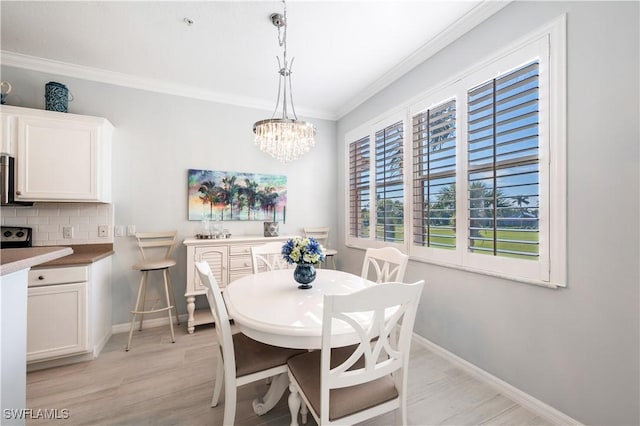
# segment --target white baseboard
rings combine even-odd
[[[82,362],[91,361],[96,358],[92,352],[91,352],[81,354],[69,356],[63,356],[58,358],[46,360],[31,362],[27,364],[27,372],[31,372],[35,371],[77,363]]]
[[[413,336],[413,341],[425,347],[437,355],[449,361],[456,366],[472,376],[497,390],[502,394],[527,409],[531,411],[555,425],[582,426],[582,424],[576,420],[532,396],[454,354],[425,338],[414,333]]]
[[[144,328],[150,328],[168,325],[168,317],[160,317],[162,318],[146,319],[144,320],[143,325]],[[115,334],[127,332],[128,333],[130,329],[130,322],[125,323],[117,324],[112,326],[112,333]],[[183,322],[186,325],[188,318],[188,314],[183,314],[179,315],[179,317],[182,326]],[[136,319],[136,326],[138,322]]]
[[[109,333],[105,333],[102,337],[94,346],[93,352],[94,358],[97,358],[110,338],[111,338],[112,334],[111,332],[107,332]]]

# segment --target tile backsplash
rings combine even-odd
[[[20,206],[2,206],[0,211],[2,226],[23,226],[33,228],[33,246],[81,244],[113,243],[114,210],[112,204],[90,203],[37,203],[30,207]],[[73,238],[63,238],[63,227],[73,227]],[[107,225],[107,237],[99,237],[98,232],[100,225]]]

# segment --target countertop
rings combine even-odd
[[[38,265],[40,267],[62,266],[81,265],[87,265],[109,256],[115,253],[113,249],[113,244],[109,243],[103,244],[92,244],[70,245],[73,251],[73,254],[63,257]]]
[[[40,246],[28,248],[4,249],[0,251],[1,276],[23,269],[36,266],[41,267],[87,265],[114,254],[113,244],[91,244],[60,246]]]
[[[36,247],[26,248],[4,249],[0,252],[0,275],[3,276],[47,262],[66,256],[70,255],[74,252],[71,247],[56,246],[54,247]]]

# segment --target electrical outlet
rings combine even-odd
[[[136,232],[136,226],[134,225],[127,225],[127,235],[130,236],[135,236]]]
[[[98,237],[108,237],[108,225],[99,225],[98,228]]]
[[[114,229],[114,233],[115,237],[123,237],[124,235],[124,226],[122,225],[115,225]]]
[[[63,229],[63,238],[65,239],[69,239],[73,238],[73,227],[71,226],[64,226]]]

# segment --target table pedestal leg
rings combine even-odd
[[[273,377],[268,390],[262,398],[258,398],[253,401],[252,404],[254,412],[258,415],[263,415],[274,407],[280,399],[289,385],[289,381],[288,374],[285,372]]]

